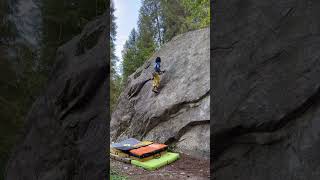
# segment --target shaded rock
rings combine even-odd
[[[166,44],[147,61],[136,72],[129,76],[126,86],[119,99],[118,104],[112,115],[111,124],[111,141],[119,141],[126,138],[131,137],[163,143],[172,144],[176,144],[178,150],[196,155],[200,154],[207,157],[210,151],[209,146],[210,101],[210,79],[209,75],[210,71],[209,64],[210,64],[209,51],[209,29],[204,29],[186,33],[178,36]],[[160,93],[156,95],[151,91],[152,87],[152,81],[148,81],[152,76],[154,59],[158,56],[162,57],[161,68],[166,71],[161,77],[160,89]],[[204,144],[200,152],[195,148]],[[181,139],[183,137],[183,143],[178,143]],[[199,124],[203,128],[196,128]],[[187,146],[190,142],[193,146]]]
[[[211,53],[213,60],[213,87],[214,93],[213,102],[212,141],[214,145],[214,174],[217,179],[244,179],[249,180],[258,179],[265,180],[272,179],[276,180],[287,179],[297,180],[303,179],[314,180],[319,178],[320,164],[318,160],[319,144],[319,126],[317,122],[319,118],[320,74],[320,63],[319,58],[320,38],[319,34],[320,26],[318,19],[320,15],[319,11],[320,3],[314,0],[308,1],[293,1],[289,0],[271,1],[259,1],[247,0],[245,1],[222,1],[214,3],[215,20],[212,37],[213,45],[211,49]]]
[[[7,167],[7,174],[6,178],[9,180],[16,180],[21,179],[28,180],[40,179],[38,180],[83,179],[104,179],[107,168],[105,151],[107,147],[106,143],[106,139],[108,131],[107,124],[106,103],[106,95],[107,78],[109,70],[107,63],[107,43],[106,39],[108,27],[107,14],[98,18],[86,26],[84,32],[59,48],[57,54],[57,61],[46,89],[43,95],[39,97],[33,105],[28,115],[24,135],[14,151]],[[81,55],[77,53],[77,48],[91,36],[89,46],[86,45]]]
[[[210,138],[210,126],[207,125],[208,122],[199,125],[191,126],[190,130],[185,133],[186,134],[181,135],[179,142],[177,142],[176,147],[178,151],[183,151],[188,154],[193,154],[199,157],[204,157],[209,158],[211,153],[207,150],[210,149]]]

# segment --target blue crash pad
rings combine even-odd
[[[114,143],[110,145],[113,147],[113,148],[121,150],[126,151],[136,148],[137,147],[133,147],[136,145],[142,142],[140,142],[140,141],[134,138],[130,138],[128,139],[127,139],[118,143]]]

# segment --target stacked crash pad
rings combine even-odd
[[[138,160],[131,160],[131,164],[141,167],[148,170],[154,170],[166,165],[167,165],[173,162],[179,158],[179,154],[177,153],[166,152],[165,154],[161,155],[161,157],[148,160],[143,162]]]
[[[168,146],[164,144],[154,143],[150,141],[140,141],[134,138],[130,138],[123,141],[116,143],[111,144],[110,149],[110,154],[111,158],[124,162],[133,164],[133,165],[141,167],[148,170],[154,170],[158,168],[162,167],[173,162],[179,158],[179,154],[177,153],[167,152]]]

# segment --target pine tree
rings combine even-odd
[[[182,0],[184,6],[190,15],[186,18],[188,25],[191,26],[192,29],[196,29],[203,28],[209,26],[210,20],[210,1],[208,0]]]
[[[141,30],[141,36],[148,36],[148,38],[153,37],[153,41],[155,46],[157,47],[161,46],[162,43],[163,45],[163,20],[162,15],[161,4],[159,0],[145,0],[142,2],[142,6],[140,10],[140,16],[138,24],[139,26],[139,33]]]
[[[111,1],[110,4],[110,20],[111,24],[110,29],[110,42],[111,62],[111,78],[114,78],[114,75],[116,75],[116,64],[118,60],[118,59],[115,54],[115,46],[114,41],[115,43],[117,33],[116,30],[117,26],[115,22],[116,18],[114,15],[114,12],[115,10],[113,1]]]
[[[125,84],[127,79],[127,78],[141,66],[145,61],[149,59],[154,52],[157,46],[157,33],[157,29],[155,23],[156,21],[154,15],[155,8],[153,0],[144,0],[141,7],[139,11],[138,32],[134,28],[131,32],[128,41],[126,41],[122,54],[123,62],[122,67],[123,65],[123,78]]]
[[[111,1],[110,6],[110,20],[111,24],[110,31],[110,54],[111,64],[110,69],[111,73],[110,86],[110,103],[111,109],[110,107],[111,113],[115,107],[119,96],[121,91],[121,86],[122,80],[121,76],[117,73],[117,66],[118,58],[115,54],[115,42],[117,33],[116,28],[117,30],[117,26],[115,22],[116,18],[114,14],[115,10],[114,4],[113,1]]]
[[[123,79],[125,83],[128,77],[128,76],[134,72],[139,64],[137,57],[138,53],[137,41],[138,39],[138,34],[135,29],[132,29],[129,38],[125,43],[124,48],[122,52],[123,64],[122,62],[123,72]]]
[[[160,0],[161,4],[163,24],[163,41],[166,42],[170,41],[173,37],[179,34],[186,32],[190,30],[186,22],[186,17],[189,15],[188,12],[183,5],[181,0]]]

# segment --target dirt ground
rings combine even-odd
[[[180,159],[166,166],[161,168],[154,171],[148,171],[130,164],[128,164],[111,159],[110,160],[111,169],[115,170],[123,175],[128,177],[129,180],[177,180],[175,179],[184,180],[205,180],[210,179],[210,160],[201,159],[192,157],[184,154],[180,154]]]

